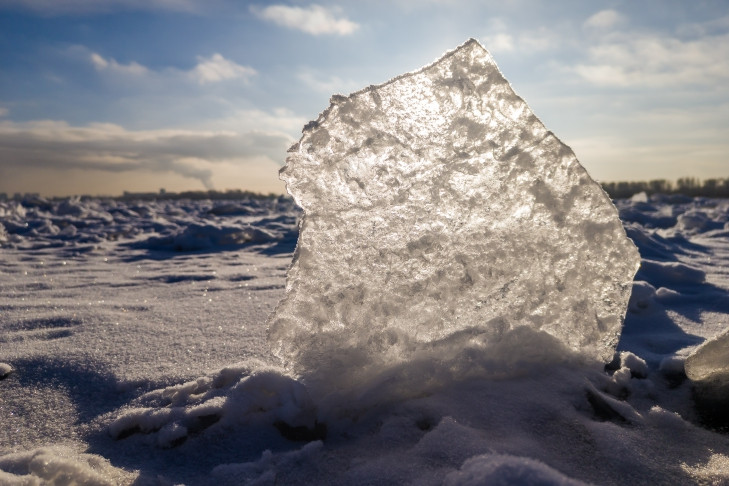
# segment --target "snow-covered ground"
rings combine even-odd
[[[684,360],[697,345],[729,328],[729,200],[640,195],[616,202],[627,231],[642,255],[616,360],[606,368],[549,341],[517,333],[488,352],[435,356],[399,365],[376,381],[352,385],[346,393],[315,394],[280,367],[268,348],[265,322],[284,292],[285,275],[296,242],[299,213],[290,200],[123,202],[95,199],[0,201],[0,484],[349,484],[729,484],[729,403],[727,390],[685,379]]]

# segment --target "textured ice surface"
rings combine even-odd
[[[333,96],[331,106],[305,128],[301,140],[291,150],[281,174],[291,195],[305,211],[295,257],[287,278],[287,293],[270,321],[270,337],[275,353],[300,373],[335,371],[351,378],[408,360],[420,353],[450,353],[512,342],[515,328],[520,339],[551,335],[557,343],[607,362],[613,356],[640,255],[623,230],[614,205],[578,162],[572,150],[550,133],[503,77],[489,53],[476,40],[470,40],[431,65],[346,96]]]

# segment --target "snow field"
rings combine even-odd
[[[722,398],[721,385],[689,380],[691,352],[704,341],[719,336],[729,325],[729,244],[724,227],[729,219],[729,200],[648,198],[644,202],[616,201],[625,225],[646,263],[636,277],[617,356],[606,369],[536,333],[511,334],[494,344],[453,342],[455,351],[446,361],[437,351],[383,370],[352,386],[321,393],[330,376],[294,377],[268,352],[264,322],[281,297],[298,214],[284,202],[254,216],[225,211],[211,212],[216,202],[130,203],[73,200],[63,207],[80,207],[84,215],[104,212],[113,215],[83,222],[59,211],[59,202],[0,202],[7,239],[0,245],[0,362],[5,376],[0,385],[0,484],[449,484],[709,484],[729,481],[729,439],[722,431],[727,417],[709,411]],[[204,249],[159,244],[159,237],[184,234],[187,227],[257,225],[277,237],[271,241],[228,244],[211,238]],[[677,221],[682,213],[702,214],[712,223],[689,231]],[[74,237],[55,232],[63,218],[79,223]],[[722,369],[709,352],[700,375]],[[116,232],[120,222],[139,231]]]

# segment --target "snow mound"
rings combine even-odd
[[[645,258],[641,261],[641,267],[639,273],[640,276],[645,276],[647,280],[661,282],[665,284],[698,284],[705,281],[706,274],[703,270],[678,262],[665,262],[655,261]]]
[[[29,198],[7,201],[0,200],[0,248],[32,249],[64,248],[69,256],[105,248],[113,248],[118,241],[129,247],[159,253],[204,252],[233,251],[246,248],[271,253],[292,253],[297,235],[298,210],[290,198],[250,198],[239,200],[129,200],[71,198],[50,201],[40,198]]]
[[[316,429],[316,420],[313,404],[304,385],[289,377],[282,370],[255,362],[247,362],[225,368],[210,376],[148,393],[140,398],[143,406],[131,407],[122,412],[109,424],[108,431],[112,438],[120,440],[133,436],[143,436],[157,447],[168,448],[176,447],[204,431],[237,426],[274,426],[285,427],[283,434]]]
[[[90,454],[79,454],[70,449],[59,446],[41,448],[30,451],[0,456],[0,484],[11,486],[60,486],[65,485],[88,486],[113,486],[119,484],[130,484],[134,479],[136,475],[114,467],[105,458]]]
[[[507,486],[516,484],[550,486],[573,486],[587,484],[568,477],[538,461],[526,458],[495,454],[487,454],[468,459],[459,471],[450,474],[445,478],[444,486],[478,486],[486,484]]]
[[[708,231],[724,229],[726,222],[726,212],[723,218],[718,218],[722,211],[709,211],[705,210],[698,210],[688,211],[678,216],[676,227],[681,230],[685,234],[689,234],[704,233]]]
[[[247,244],[266,243],[276,240],[276,236],[266,230],[250,226],[241,227],[228,225],[200,224],[193,223],[167,236],[161,237],[152,237],[135,245],[135,247],[153,250],[174,251],[182,252],[188,251],[212,250],[221,248],[234,247]]]
[[[298,450],[275,455],[269,450],[262,451],[261,460],[242,463],[223,464],[215,467],[212,471],[212,476],[223,484],[230,484],[274,485],[279,484],[277,471],[304,468],[307,464],[313,461],[323,448],[323,443],[319,440],[308,443]]]
[[[578,162],[573,152],[553,135],[514,92],[487,51],[473,38],[427,67],[347,96],[333,96],[331,106],[305,128],[300,142],[293,147],[281,174],[291,195],[305,212],[295,257],[287,278],[287,293],[270,321],[270,338],[274,352],[292,368],[312,380],[325,378],[336,388],[426,354],[448,360],[448,353],[497,342],[522,326],[536,331],[521,333],[523,339],[541,339],[541,332],[593,359],[610,361],[617,343],[639,257],[636,247],[626,236],[613,203]],[[518,353],[519,342],[511,350]]]

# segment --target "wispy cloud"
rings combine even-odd
[[[244,132],[188,130],[163,130],[131,131],[114,124],[91,124],[84,126],[73,126],[63,121],[45,120],[21,123],[0,121],[0,160],[7,161],[7,165],[27,168],[70,169],[90,169],[109,172],[139,171],[168,172],[199,180],[206,187],[211,188],[216,165],[222,162],[244,163],[249,160],[259,161],[263,159],[274,161],[282,157],[292,140],[284,134],[255,131]]]
[[[216,53],[209,57],[197,56],[198,63],[188,71],[184,71],[176,69],[164,69],[160,71],[154,71],[134,61],[124,64],[118,62],[113,58],[104,56],[95,52],[91,52],[87,55],[89,61],[97,71],[116,74],[129,75],[140,77],[150,75],[166,77],[174,77],[190,79],[201,85],[235,79],[239,79],[247,82],[258,73],[254,68],[241,65]],[[71,50],[89,52],[84,46],[76,46]]]
[[[494,52],[510,52],[515,50],[515,41],[514,36],[506,33],[499,33],[491,35],[483,36],[481,40],[488,50]]]
[[[240,65],[231,60],[224,58],[220,53],[214,53],[210,58],[198,57],[199,62],[196,66],[190,73],[191,75],[198,83],[203,84],[216,82],[233,79],[240,79],[247,81],[253,76],[257,74],[256,70],[250,67]]]
[[[556,48],[562,41],[559,35],[553,31],[545,27],[536,28],[522,31],[509,27],[502,19],[492,19],[488,29],[489,33],[481,37],[481,41],[488,50],[495,53],[509,53],[514,52],[524,54],[531,54],[545,51]]]
[[[111,58],[106,59],[96,52],[90,54],[89,58],[94,67],[99,71],[108,71],[119,74],[142,75],[146,74],[149,70],[147,68],[135,62],[131,62],[128,64],[120,64],[115,59]]]
[[[297,73],[297,78],[310,88],[321,93],[332,94],[348,94],[360,87],[360,83],[350,80],[346,80],[336,76],[325,76],[315,70],[307,69]]]
[[[349,35],[353,33],[359,28],[358,24],[344,17],[340,16],[340,12],[334,9],[330,9],[316,4],[313,4],[305,8],[282,5],[273,5],[263,8],[252,6],[251,11],[260,18],[270,21],[280,26],[301,31],[313,35],[333,34],[340,35]]]
[[[227,116],[211,120],[205,120],[202,126],[197,127],[201,130],[205,129],[209,130],[243,132],[261,131],[272,134],[278,134],[288,138],[293,134],[298,134],[309,118],[297,115],[289,109],[278,107],[269,112],[258,109],[237,109]],[[294,139],[290,138],[292,144]],[[283,158],[279,161],[283,163]]]
[[[598,12],[591,16],[584,22],[583,27],[590,29],[597,29],[604,30],[611,29],[625,22],[625,17],[615,10],[607,9]]]
[[[678,27],[677,32],[679,35],[691,37],[697,37],[720,34],[729,31],[729,15],[721,17],[715,18],[711,20],[699,23],[695,22],[685,23]]]
[[[705,36],[686,40],[676,37],[655,33],[616,32],[604,37],[588,49],[588,61],[577,65],[574,69],[577,74],[589,82],[597,85],[624,87],[650,86],[657,87],[688,85],[704,85],[717,86],[729,82],[729,33]]]

